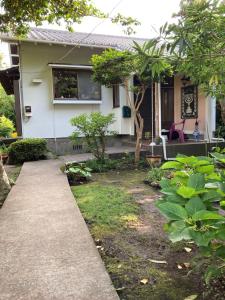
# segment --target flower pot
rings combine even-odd
[[[162,159],[163,158],[159,155],[148,155],[150,156],[146,156],[146,159],[148,163],[151,167],[156,167],[160,166]]]
[[[2,154],[1,156],[0,154],[0,158],[3,164],[7,164],[6,163],[8,159],[8,155],[6,154]]]

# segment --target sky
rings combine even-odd
[[[136,37],[142,37],[147,38],[156,36],[159,29],[165,22],[172,22],[172,14],[177,12],[179,10],[179,6],[180,0],[93,0],[94,4],[105,13],[111,13],[112,17],[119,13],[123,14],[125,16],[129,16],[133,17],[137,19],[141,22],[141,25],[136,27]],[[118,25],[114,24],[107,20],[100,20],[96,18],[88,17],[83,19],[82,24],[74,24],[74,30],[77,31],[90,33],[90,32],[103,34],[118,35],[124,35],[122,27]],[[9,61],[7,44],[1,43],[0,46],[0,51],[3,55],[5,61],[8,66]],[[63,26],[59,27],[55,25],[44,24],[44,28],[64,29]]]

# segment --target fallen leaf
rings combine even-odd
[[[185,263],[187,262],[183,263],[183,264],[186,268],[190,268],[190,263]]]
[[[154,263],[161,264],[166,264],[168,263],[164,260],[159,260],[149,259],[149,261]]]
[[[100,249],[102,247],[100,246],[96,246],[97,249]]]
[[[193,250],[192,249],[188,247],[184,247],[184,250],[188,253],[189,253]]]
[[[183,268],[179,263],[177,266],[178,269],[183,269]]]
[[[121,291],[125,289],[125,287],[121,287],[116,289],[117,291]]]
[[[123,266],[120,264],[116,267],[119,269]]]
[[[183,300],[193,300],[197,299],[198,295],[191,295],[187,297]]]
[[[148,283],[148,279],[144,278],[145,279],[140,280],[140,283],[145,285],[146,284]]]

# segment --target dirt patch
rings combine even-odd
[[[105,236],[100,240],[96,240],[96,245],[101,255],[115,287],[121,300],[182,300],[191,295],[198,295],[197,299],[222,299],[220,298],[212,298],[212,295],[203,297],[204,289],[202,274],[197,274],[193,272],[188,275],[191,268],[191,263],[196,251],[192,244],[179,243],[173,244],[169,241],[163,229],[165,221],[155,206],[155,201],[160,197],[159,193],[143,183],[146,173],[143,171],[123,171],[119,172],[111,172],[95,175],[94,180],[103,185],[112,185],[122,189],[132,196],[133,201],[139,205],[138,222],[128,224],[127,227]],[[94,224],[87,224],[91,229]],[[185,247],[192,250],[186,251]]]

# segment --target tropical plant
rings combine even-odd
[[[10,137],[11,133],[12,134],[15,129],[12,121],[4,116],[0,116],[0,137],[4,137],[5,138]]]
[[[90,114],[82,114],[78,116],[71,119],[71,124],[76,127],[71,138],[76,143],[79,139],[80,136],[84,136],[88,148],[93,154],[97,160],[103,161],[105,160],[106,144],[106,137],[109,135],[114,135],[116,132],[109,129],[109,126],[114,123],[114,114],[103,115],[99,112],[94,112]]]
[[[166,217],[168,221],[166,229],[172,242],[176,242],[184,240],[194,242],[199,248],[201,256],[200,263],[206,266],[205,277],[207,284],[213,276],[219,276],[225,272],[225,217],[221,213],[225,205],[225,171],[216,169],[213,158],[206,157],[184,156],[177,156],[174,161],[163,163],[162,170],[171,170],[173,178],[169,180],[164,178],[161,182],[161,191],[164,195],[156,204],[161,213]]]
[[[143,102],[147,88],[152,87],[153,83],[160,81],[168,75],[172,75],[172,68],[167,58],[163,57],[164,50],[160,48],[156,49],[153,44],[147,43],[141,46],[134,42],[133,52],[125,51],[120,51],[113,49],[107,49],[101,55],[92,55],[93,73],[93,79],[97,82],[108,87],[112,87],[116,84],[120,84],[124,86],[126,93],[126,101],[132,111],[135,125],[136,137],[135,162],[137,163],[140,159],[140,154],[143,131],[144,125],[144,121],[140,113],[140,108]],[[130,83],[132,76],[136,77],[138,84],[135,85]],[[133,96],[130,94],[135,94],[135,98],[133,101]]]
[[[66,164],[65,167],[64,173],[67,175],[68,179],[71,184],[79,182],[81,182],[89,180],[91,177],[91,173],[92,169],[89,168],[83,163],[70,162]]]

